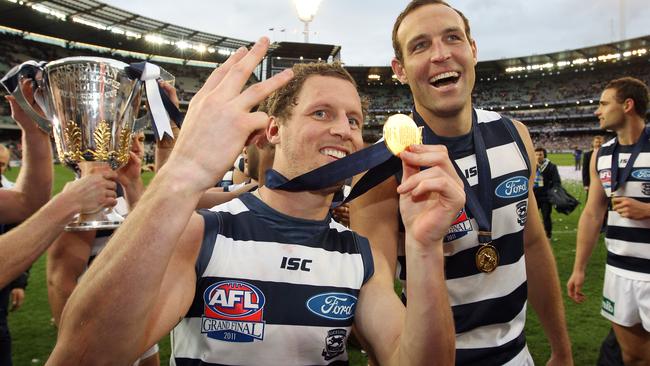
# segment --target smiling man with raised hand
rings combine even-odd
[[[394,292],[385,260],[374,260],[367,240],[333,221],[328,213],[336,187],[315,191],[288,192],[264,187],[207,211],[193,213],[200,195],[224,174],[249,138],[260,129],[275,147],[274,170],[290,179],[362,148],[363,107],[352,77],[339,65],[316,64],[300,65],[242,91],[242,87],[267,50],[268,41],[265,37],[249,51],[241,49],[216,70],[193,99],[174,150],[133,211],[81,281],[63,311],[58,342],[48,364],[127,364],[172,329],[173,365],[237,365],[244,364],[299,365],[348,364],[345,346],[352,324],[366,338],[380,362],[386,365],[454,364],[453,324],[444,281],[442,238],[465,201],[462,185],[447,155],[437,147],[416,145],[401,153],[404,173],[403,183],[398,189],[406,232],[406,247],[410,269],[409,306],[406,310]],[[267,105],[269,114],[249,111],[275,90]],[[433,167],[420,172],[420,166]]]
[[[552,349],[549,365],[572,365],[571,349],[566,328],[556,266],[541,224],[531,186],[535,171],[533,146],[525,125],[493,113],[472,108],[471,92],[474,86],[477,55],[476,43],[471,37],[469,23],[464,15],[443,1],[417,0],[409,3],[394,23],[393,36],[394,58],[392,62],[393,71],[401,82],[409,85],[414,101],[413,115],[416,123],[424,128],[424,145],[445,145],[466,187],[467,203],[447,232],[444,241],[446,283],[454,317],[456,333],[456,364],[461,365],[531,365],[533,361],[526,345],[524,329],[528,299],[538,314]],[[399,263],[399,275],[406,288],[403,298],[411,306],[410,288],[412,284],[405,274],[412,270],[408,251],[402,250],[398,210],[402,205],[394,191],[403,177],[398,173],[395,179],[389,179],[351,203],[351,228],[368,238],[376,252],[395,268]],[[432,294],[429,300],[437,301]]]
[[[608,210],[607,228],[605,239],[607,254],[601,314],[611,322],[622,352],[623,361],[627,365],[650,365],[650,127],[646,126],[645,118],[650,98],[647,85],[640,80],[628,77],[611,81],[602,92],[598,108],[595,113],[599,120],[601,129],[616,131],[616,137],[602,145],[592,156],[590,164],[590,183],[587,203],[580,217],[576,242],[576,255],[572,274],[567,284],[568,295],[575,301],[581,304],[586,298],[582,292],[587,264],[598,239],[604,216]]]

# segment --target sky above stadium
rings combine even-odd
[[[548,53],[596,45],[650,34],[650,7],[645,0],[451,0],[451,4],[467,15],[478,46],[480,61]],[[247,40],[254,40],[264,34],[273,41],[303,42],[303,25],[299,20],[292,0],[102,0],[113,6],[162,21],[210,33]],[[322,0],[317,14],[310,25],[310,42],[342,45],[341,60],[351,66],[389,65],[392,56],[391,33],[393,21],[409,0]]]

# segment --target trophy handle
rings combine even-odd
[[[133,132],[139,132],[144,130],[149,124],[150,120],[152,117],[149,111],[147,111],[147,112],[143,117],[137,118],[134,122]]]
[[[12,94],[18,104],[27,115],[34,121],[35,121],[39,128],[48,134],[51,134],[52,128],[50,121],[42,116],[34,110],[32,106],[27,100],[22,90],[19,86]],[[36,89],[34,92],[36,93]]]

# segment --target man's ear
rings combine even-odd
[[[627,113],[633,112],[635,107],[635,103],[633,99],[632,98],[628,98],[624,100],[623,105],[624,112]]]
[[[276,145],[280,143],[280,127],[278,119],[274,116],[272,116],[268,118],[270,119],[269,124],[266,130],[266,138],[271,145]]]
[[[476,66],[478,62],[478,58],[477,56],[478,52],[475,40],[474,39],[470,39],[470,46],[472,51],[474,62],[474,66]]]
[[[401,63],[398,59],[394,57],[391,61],[391,67],[398,80],[403,84],[408,84],[408,80],[405,72],[403,67]]]

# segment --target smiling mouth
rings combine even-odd
[[[320,153],[329,156],[339,159],[343,158],[348,154],[345,152],[340,150],[328,148],[320,149]]]
[[[460,77],[460,73],[453,71],[442,73],[429,79],[429,83],[433,86],[437,88],[443,87],[448,85],[452,85],[457,83]]]

